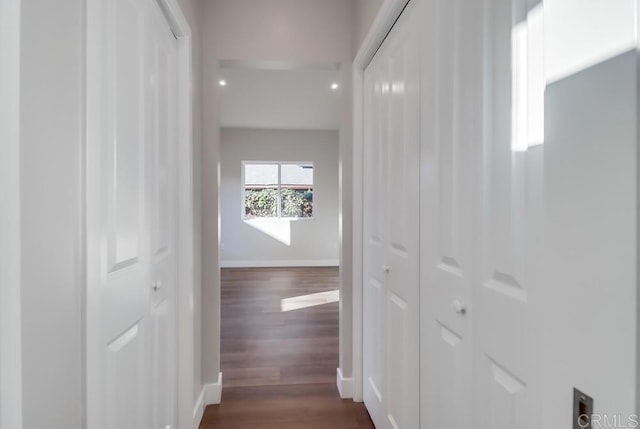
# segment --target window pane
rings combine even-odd
[[[281,167],[281,190],[282,194],[281,209],[281,213],[283,217],[313,217],[313,164],[283,164]]]
[[[277,217],[277,211],[278,173],[278,168],[277,164],[245,164],[244,168],[245,178],[245,215],[248,218],[263,217]]]
[[[255,187],[270,187],[277,188],[278,182],[278,164],[245,164],[245,185]]]

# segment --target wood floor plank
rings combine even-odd
[[[222,269],[221,312],[221,369],[224,375],[222,404],[207,407],[200,429],[321,429],[351,429],[374,428],[364,406],[351,400],[340,400],[335,384],[335,372],[338,365],[339,329],[338,302],[332,302],[339,285],[338,268],[262,268],[258,269]]]

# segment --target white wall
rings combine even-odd
[[[355,33],[354,40],[354,53],[356,53],[364,40],[376,16],[384,1],[385,0],[353,0],[354,4],[354,29]]]
[[[220,59],[259,60],[283,60],[322,62],[341,60],[348,61],[351,54],[351,47],[344,44],[351,40],[351,28],[352,6],[349,1],[339,0],[325,0],[321,1],[309,0],[202,0],[205,34],[223,36],[214,39],[207,37],[207,52],[212,53]]]
[[[353,5],[351,1],[337,0],[201,0],[203,103],[203,235],[203,378],[206,383],[216,382],[219,371],[219,330],[218,197],[219,138],[217,85],[219,60],[267,60],[309,62],[327,62],[336,61],[341,63],[340,175],[341,187],[341,230],[342,246],[340,251],[342,288],[340,364],[346,377],[351,375],[351,165],[351,78]]]
[[[547,0],[545,4],[548,53],[547,70],[553,82],[546,89],[546,140],[544,146],[544,194],[546,275],[544,315],[540,314],[541,326],[546,335],[545,354],[546,382],[542,427],[549,427],[570,419],[571,391],[573,385],[595,398],[595,413],[620,413],[626,416],[637,411],[638,313],[638,161],[638,65],[636,59],[636,25],[633,20],[636,4],[635,0],[613,0],[594,2]],[[599,43],[592,43],[593,28],[599,28]]]
[[[83,76],[84,0],[55,1],[22,1],[21,20],[21,128],[21,155],[22,315],[22,349],[23,429],[34,429],[43,427],[77,429],[83,428],[82,373],[82,327],[83,281],[82,208],[81,187],[83,152]]]
[[[637,197],[638,183],[637,132],[636,55],[635,50],[602,63],[550,85],[547,89],[547,137],[544,161],[545,168],[546,250],[547,294],[550,298],[546,303],[542,326],[548,333],[545,362],[547,370],[545,416],[547,424],[567,418],[572,399],[570,389],[575,386],[595,398],[595,412],[621,413],[628,415],[635,412],[636,380],[637,289],[638,223]]]
[[[270,130],[223,128],[221,134],[221,266],[247,266],[338,265],[338,172],[339,136],[337,131],[318,131]],[[242,219],[243,199],[241,178],[242,172],[242,161],[308,161],[314,163],[314,204],[313,219],[290,220],[286,219],[255,219],[248,222]]]
[[[189,395],[190,410],[180,410],[181,413],[189,413],[190,416],[181,416],[181,421],[186,421],[192,418],[196,426],[203,410],[201,393],[203,385],[202,378],[202,338],[201,297],[202,271],[201,267],[202,247],[201,243],[202,231],[201,225],[202,205],[202,92],[200,37],[200,2],[196,0],[177,0],[191,30],[192,56],[192,113],[193,117],[192,126],[193,152],[193,200],[194,206],[193,219],[194,223],[193,276],[194,281],[192,294],[188,310],[193,320],[193,341],[186,341],[192,348],[180,352],[190,355],[193,363],[188,372],[192,372],[192,379],[191,383],[180,380],[186,387],[191,386],[192,393],[180,392],[184,395]]]
[[[194,279],[193,302],[197,304],[193,308],[194,333],[193,366],[193,392],[194,400],[197,401],[203,386],[202,380],[201,343],[202,334],[201,309],[201,292],[201,276],[202,272],[201,265],[202,250],[201,245],[202,230],[201,226],[202,202],[202,89],[200,43],[200,2],[196,0],[177,0],[191,28],[192,48],[192,67],[193,75],[192,79],[193,115],[193,165],[194,203]]]

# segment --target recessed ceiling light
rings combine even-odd
[[[219,83],[219,85],[224,87],[224,86],[228,85],[227,84],[226,80],[220,80]]]
[[[337,90],[339,87],[338,83],[332,83],[331,85],[331,89],[333,90]]]

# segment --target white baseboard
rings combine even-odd
[[[206,406],[210,405],[219,404],[221,403],[222,386],[222,372],[220,372],[216,383],[212,383],[204,385],[195,403],[193,414],[193,422],[192,429],[198,429],[202,420]]]
[[[220,404],[221,400],[222,390],[222,372],[219,372],[217,383],[206,384],[203,388],[203,399],[204,407],[215,404]]]
[[[345,399],[353,397],[353,378],[343,378],[342,372],[339,367],[337,370],[337,387],[341,398]]]
[[[220,268],[254,268],[271,267],[335,267],[339,266],[339,260],[234,260],[226,260],[228,261],[220,260]]]
[[[193,420],[192,429],[199,429],[200,424],[202,420],[204,413],[204,386],[196,401],[193,412]]]

